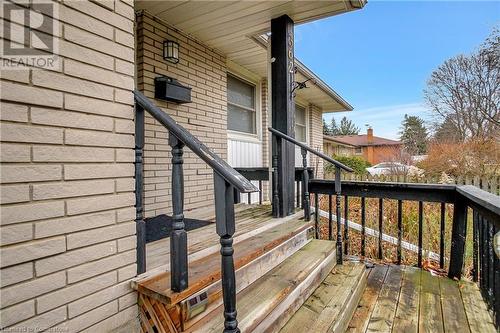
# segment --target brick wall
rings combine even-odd
[[[310,147],[321,152],[322,152],[323,148],[322,110],[322,109],[317,106],[313,104],[309,104],[308,108],[309,110],[309,143]],[[323,166],[324,164],[322,159],[314,155],[310,154],[312,155],[309,161],[311,166],[315,168],[315,173],[317,178],[323,178]]]
[[[134,188],[134,127],[133,123],[134,53],[134,10],[132,1],[106,1],[99,4],[80,0],[60,2],[61,29],[59,35],[61,67],[56,70],[31,69],[2,71],[1,88],[1,201],[0,295],[1,327],[22,331],[37,331],[51,327],[70,332],[102,332],[112,330],[137,316],[136,295],[129,286],[129,279],[136,275]]]
[[[187,36],[147,13],[141,13],[137,19],[138,51],[137,55],[138,73],[138,87],[147,97],[154,99],[154,78],[163,75],[175,78],[183,84],[192,87],[192,103],[184,104],[169,103],[161,100],[154,100],[156,104],[225,160],[227,156],[227,134],[226,61],[224,57],[201,43]],[[150,217],[171,212],[170,183],[171,150],[168,144],[168,133],[158,122],[146,115],[144,156],[145,196],[145,216]],[[189,209],[213,204],[213,170],[186,148],[184,156],[185,200],[185,208]],[[163,58],[163,42],[167,39],[179,42],[180,61],[176,64],[166,62]]]

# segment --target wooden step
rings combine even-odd
[[[184,291],[177,293],[170,291],[170,272],[164,272],[136,281],[132,285],[142,295],[150,298],[150,302],[157,302],[169,312],[173,324],[180,330],[188,328],[204,317],[203,313],[208,313],[219,306],[222,302],[222,295],[220,261],[220,254],[216,252],[208,255],[204,258],[189,262],[189,287]],[[259,234],[253,236],[235,244],[234,262],[236,271],[237,291],[240,291],[283,261],[306,244],[311,238],[312,223],[296,219],[275,226]],[[195,316],[188,310],[188,301],[204,293],[207,297],[206,309]]]
[[[279,332],[281,333],[312,332],[324,333],[329,332],[345,332],[365,288],[368,274],[363,262],[346,261],[341,265],[337,265],[314,292]]]
[[[267,330],[276,331],[276,327],[281,328],[282,324],[286,322],[331,271],[335,265],[336,259],[334,242],[318,240],[312,240],[291,256],[242,291],[237,296],[237,306],[239,327],[242,332],[263,332]],[[186,332],[223,332],[223,306],[221,305],[201,320]]]
[[[236,222],[236,230],[233,238],[235,244],[283,223],[290,221],[299,219],[303,217],[303,212],[298,212],[289,216],[281,218],[273,218],[270,205],[265,205],[259,206],[245,205],[245,209],[235,214]],[[189,261],[194,261],[220,251],[220,239],[216,232],[216,225],[214,223],[207,226],[193,230],[188,232],[188,247]],[[166,238],[147,244],[146,249],[148,271],[134,280],[141,280],[170,270],[169,264],[170,256],[170,238]]]

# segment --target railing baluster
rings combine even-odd
[[[495,259],[496,255],[494,252],[494,243],[493,245],[494,232],[493,223],[485,219],[485,224],[487,224],[488,228],[487,242],[489,262],[488,263],[489,267],[488,274],[488,292],[490,307],[493,309],[495,301],[495,296],[494,292],[495,286],[494,287],[495,277]]]
[[[478,266],[478,217],[479,219],[477,210],[473,210],[473,257],[472,278],[475,283],[476,282],[478,281],[478,271],[479,273]]]
[[[500,259],[498,256],[494,255],[494,284],[495,288],[494,293],[494,314],[496,326],[497,328],[500,327]],[[496,225],[492,222],[493,228],[494,226],[493,235],[496,235],[499,231],[498,225]]]
[[[365,236],[366,218],[366,199],[365,197],[361,197],[361,245],[361,256],[364,257],[366,253],[365,252],[365,241],[366,234]]]
[[[272,209],[273,217],[279,217],[279,204],[278,183],[278,157],[277,153],[272,155],[272,166],[273,170],[272,177]],[[275,138],[276,142],[277,146],[278,144],[279,138]]]
[[[418,267],[421,268],[422,266],[422,257],[423,237],[423,202],[419,200],[418,207]]]
[[[320,239],[320,223],[319,204],[319,197],[317,193],[314,194],[315,208],[315,213],[314,211],[315,219],[315,233],[316,239]]]
[[[302,180],[303,188],[303,196],[304,216],[305,220],[308,221],[310,220],[310,207],[309,186],[309,175],[307,165],[307,150],[306,150],[302,148],[301,150],[302,158],[302,162],[304,170],[303,171],[303,182]],[[318,211],[317,208],[315,214],[318,215]]]
[[[349,216],[348,213],[349,209],[348,196],[345,196],[344,199],[344,252],[347,256],[348,255],[349,245],[349,224],[348,220]]]
[[[378,258],[381,259],[382,259],[383,251],[383,247],[382,243],[383,239],[382,240],[383,230],[383,199],[381,198],[379,198],[379,212],[378,216],[379,220],[377,221],[379,222],[378,229],[379,234],[378,237]]]
[[[184,189],[183,164],[183,150],[184,144],[170,132],[169,137],[169,144],[172,149],[172,208],[173,212],[172,219],[172,232],[170,236],[170,259],[171,281],[171,289],[176,292],[184,291],[188,286],[188,264],[187,241],[187,234],[185,230],[183,209],[184,203]],[[230,195],[233,196],[233,191]]]
[[[456,199],[454,203],[453,218],[452,231],[450,264],[449,266],[448,277],[455,279],[460,279],[462,272],[464,260],[465,245],[467,225],[467,211],[468,207],[464,201],[460,199]]]
[[[479,216],[478,222],[479,226],[478,225],[479,233],[479,241],[480,263],[480,268],[479,275],[480,285],[480,289],[484,298],[484,291],[486,288],[486,282],[485,275],[486,267],[486,263],[485,238],[485,233],[484,220],[482,216]]]
[[[135,184],[136,190],[135,197],[136,217],[135,221],[136,223],[137,243],[136,247],[137,261],[137,274],[143,274],[146,270],[146,227],[143,212],[143,158],[144,136],[144,119],[145,115],[144,110],[141,106],[136,105],[135,113],[136,117],[135,122]]]
[[[343,260],[342,232],[341,225],[341,169],[337,167],[335,169],[335,182],[336,204],[336,210],[337,232],[337,264],[342,264]]]
[[[397,255],[397,261],[398,265],[401,265],[402,257],[402,200],[398,200],[397,209],[397,214],[398,234]]]
[[[239,332],[237,319],[236,302],[236,282],[233,255],[234,251],[233,246],[233,237],[235,230],[235,224],[233,194],[233,186],[228,183],[214,171],[214,184],[216,215],[216,229],[217,233],[220,237],[221,251],[222,290],[224,306],[224,333],[235,333]]]
[[[263,191],[262,180],[260,180],[258,181],[259,191],[259,205],[262,205],[263,199]]]
[[[328,230],[329,234],[329,238],[328,238],[330,241],[333,240],[333,218],[332,199],[332,194],[328,195],[329,202],[328,202],[329,220],[329,228]]]
[[[301,207],[301,202],[300,197],[301,199],[300,192],[300,181],[297,180],[296,183],[296,207],[299,208]]]
[[[443,201],[443,203],[441,203],[440,230],[440,268],[443,269],[444,267],[444,263],[445,243],[445,219],[446,209],[446,205]]]

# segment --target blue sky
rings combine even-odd
[[[337,121],[346,114],[365,132],[365,123],[373,126],[375,135],[397,138],[401,121],[405,113],[418,115],[429,121],[430,115],[424,104],[422,91],[432,71],[447,59],[458,54],[467,54],[475,50],[489,34],[494,26],[500,26],[500,1],[483,2],[479,1],[382,1],[370,0],[362,10],[296,26],[295,31],[295,55],[350,103],[355,107],[353,112],[336,113],[335,117]],[[328,123],[331,119],[332,113],[324,116]]]

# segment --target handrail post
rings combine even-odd
[[[143,212],[143,158],[144,136],[144,110],[140,105],[136,103],[135,110],[135,179],[135,197],[136,217],[135,221],[136,223],[137,243],[136,247],[137,263],[137,274],[143,274],[146,270],[146,229]]]
[[[302,181],[303,185],[303,199],[304,217],[305,221],[310,221],[310,205],[309,184],[308,186],[309,180],[309,176],[307,164],[307,150],[303,148],[301,150],[302,158],[302,162],[304,170],[303,171]],[[316,214],[318,213],[317,211]]]
[[[279,204],[278,181],[279,174],[278,159],[278,151],[281,145],[281,139],[273,135],[273,140],[272,140],[275,144],[277,149],[273,150],[272,161],[272,166],[273,170],[272,177],[272,209],[273,217],[279,217]]]
[[[341,170],[338,166],[335,169],[335,182],[336,204],[336,210],[337,232],[336,246],[337,252],[337,264],[342,264],[343,260],[343,247],[342,242],[341,219]]]
[[[239,333],[237,318],[236,303],[236,282],[233,256],[234,250],[232,245],[235,228],[234,203],[233,186],[226,182],[221,176],[214,172],[214,182],[216,221],[216,229],[217,233],[220,237],[221,251],[220,249],[221,256],[222,288],[224,308],[224,333]]]
[[[466,238],[467,210],[467,206],[465,202],[457,198],[454,203],[452,232],[449,270],[448,277],[454,279],[460,279],[461,277],[464,261],[465,242]]]
[[[170,259],[171,281],[171,289],[176,292],[184,291],[188,286],[188,264],[187,241],[187,234],[185,230],[183,209],[184,203],[184,189],[183,164],[183,150],[184,144],[173,134],[169,132],[169,144],[172,149],[172,209],[173,213],[172,220],[172,233],[170,237]]]

